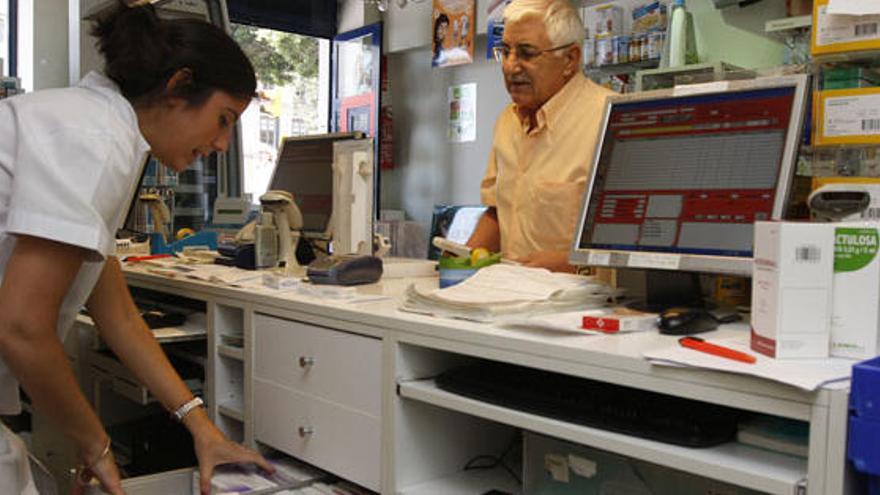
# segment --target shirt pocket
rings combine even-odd
[[[535,242],[540,250],[568,250],[574,233],[580,212],[585,185],[584,181],[563,182],[539,181],[531,188],[528,196],[529,206],[526,215],[525,222],[528,226],[527,233]]]

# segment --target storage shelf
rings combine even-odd
[[[232,346],[226,345],[220,345],[216,348],[219,355],[232,359],[243,361],[244,359],[244,352],[243,348],[239,347]]]
[[[765,32],[769,33],[774,32],[780,32],[810,28],[812,25],[812,15],[805,15],[803,16],[798,16],[772,20],[765,22]]]
[[[711,448],[696,449],[673,445],[565,422],[494,405],[447,392],[438,388],[433,379],[401,383],[399,387],[401,396],[443,408],[548,435],[626,456],[693,473],[759,491],[781,495],[795,493],[799,482],[807,477],[807,461],[803,459],[776,453],[732,442]]]
[[[592,66],[584,67],[584,72],[588,74],[630,74],[641,70],[657,68],[660,62],[660,58],[652,58],[654,59],[643,60],[636,62],[631,62],[616,64],[611,64],[600,66]]]
[[[405,488],[396,492],[399,495],[434,495],[438,494],[451,495],[469,495],[488,492],[492,490],[499,490],[513,494],[520,495],[522,488],[519,483],[502,467],[497,467],[493,469],[477,469],[458,472],[450,476],[425,482]]]
[[[241,422],[244,422],[243,404],[239,403],[226,403],[218,405],[218,413],[228,418],[234,419]]]

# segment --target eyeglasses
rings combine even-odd
[[[546,49],[540,49],[531,45],[523,44],[513,47],[503,44],[493,47],[492,51],[495,59],[499,62],[509,59],[511,54],[515,53],[517,60],[524,62],[529,62],[539,57],[545,53],[561,50],[571,46],[575,43],[569,43],[559,46]]]

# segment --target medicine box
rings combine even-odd
[[[774,358],[823,358],[829,356],[830,328],[832,309],[832,289],[834,254],[833,224],[790,222],[755,222],[754,260],[752,283],[752,315],[751,346],[753,350]]]
[[[820,91],[815,94],[814,113],[815,117],[814,128],[814,146],[864,144],[880,144],[880,87],[868,87],[868,88],[834,89]]]
[[[880,280],[880,261],[877,254],[880,241],[880,224],[865,222],[834,223],[834,244],[835,248],[833,286],[833,306],[831,324],[831,343],[830,354],[833,356],[860,359],[872,358],[880,354]]]
[[[813,55],[880,49],[880,15],[845,15],[829,13],[828,8],[831,0],[815,0],[813,10],[813,24],[811,50]],[[866,0],[866,3],[872,3],[872,0]]]

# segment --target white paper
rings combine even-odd
[[[880,3],[876,0],[829,0],[827,7],[827,14],[844,15],[851,15],[858,16],[874,14],[880,14]]]
[[[665,254],[643,253],[634,252],[629,255],[627,266],[635,268],[651,268],[675,270],[679,268],[680,260],[680,256],[673,254]]]
[[[544,466],[551,476],[553,480],[562,483],[569,483],[570,479],[568,461],[566,456],[559,454],[551,454],[549,453],[545,455]]]
[[[607,310],[584,310],[570,312],[544,314],[540,315],[522,315],[515,317],[507,318],[497,322],[497,326],[508,328],[520,328],[546,330],[589,336],[599,334],[582,328],[583,316],[599,316],[611,313]]]
[[[448,87],[448,140],[455,143],[472,142],[476,140],[476,110],[477,88],[476,82]]]
[[[818,359],[774,359],[751,351],[747,342],[748,336],[740,338],[722,339],[707,341],[756,356],[756,363],[751,364],[725,358],[683,347],[677,344],[664,349],[646,352],[643,356],[653,364],[659,365],[684,366],[708,369],[755,376],[797,387],[807,391],[813,391],[825,384],[849,379],[851,375],[851,367],[858,361],[838,358]]]
[[[568,455],[568,460],[571,470],[577,475],[586,478],[593,478],[597,473],[597,463],[589,459],[571,454]]]
[[[707,83],[682,85],[674,87],[673,92],[673,96],[682,96],[706,93],[722,92],[728,90],[729,84],[727,81],[716,81]]]

